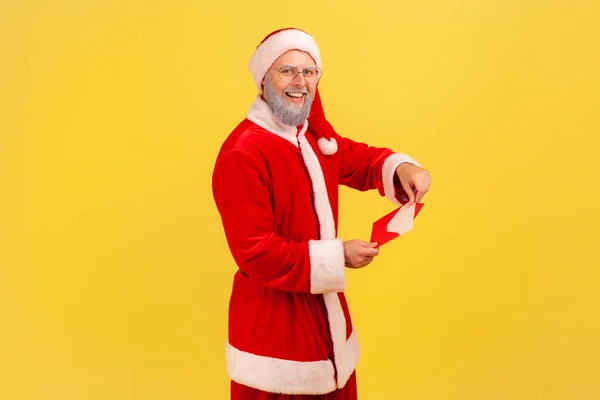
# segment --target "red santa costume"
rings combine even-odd
[[[231,399],[293,399],[312,398],[351,400],[357,399],[355,369],[359,359],[359,343],[344,294],[345,284],[345,265],[343,243],[337,236],[338,188],[340,184],[362,191],[374,189],[398,206],[402,189],[395,171],[402,162],[418,163],[406,155],[356,142],[337,134],[325,118],[318,90],[307,121],[300,127],[284,125],[261,96],[263,78],[274,61],[288,50],[295,49],[307,52],[321,69],[319,49],[311,36],[300,30],[291,28],[274,32],[265,38],[252,56],[249,66],[259,92],[246,117],[225,140],[216,160],[213,176],[213,193],[232,255],[240,270],[234,276],[230,301],[226,350],[227,370],[231,379]]]

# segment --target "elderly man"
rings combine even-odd
[[[234,276],[229,308],[229,334],[226,349],[227,370],[231,381],[231,399],[331,399],[348,400],[357,398],[355,367],[359,358],[359,344],[345,297],[345,268],[360,268],[369,264],[378,253],[377,243],[337,239],[338,184],[362,191],[374,189],[397,205],[418,203],[430,187],[429,173],[407,155],[353,141],[337,134],[325,118],[317,86],[322,70],[319,48],[311,36],[301,30],[289,28],[270,33],[256,49],[248,65],[259,93],[245,118],[225,140],[216,160],[213,175],[213,193],[230,250],[239,269]]]

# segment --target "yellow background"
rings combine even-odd
[[[41,399],[228,399],[224,357],[227,304],[234,266],[226,246],[210,190],[213,161],[223,139],[243,117],[256,93],[246,66],[253,49],[270,30],[294,25],[310,32],[322,47],[324,70],[321,88],[328,117],[342,135],[411,154],[432,172],[432,186],[412,233],[385,246],[376,262],[361,271],[349,271],[348,297],[364,351],[359,370],[360,399],[463,400],[600,399],[600,215],[599,209],[600,7],[595,0],[472,0],[305,2],[238,2],[118,0],[1,1],[0,14],[0,399]],[[393,208],[374,192],[358,193],[341,190],[341,238],[369,240],[371,222]]]

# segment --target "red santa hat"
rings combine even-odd
[[[320,53],[319,49],[314,39],[308,34],[300,29],[292,28],[285,28],[273,32],[266,36],[253,53],[248,66],[249,70],[252,75],[260,95],[263,91],[262,84],[263,80],[268,70],[271,66],[281,55],[290,50],[297,50],[304,51],[312,57],[319,69],[322,69]],[[337,152],[337,143],[334,136],[335,131],[331,125],[325,118],[324,112],[319,92],[317,87],[308,118],[308,130],[316,139],[319,150],[325,155],[331,155]]]

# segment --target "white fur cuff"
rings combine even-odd
[[[394,177],[396,173],[396,170],[400,164],[407,162],[420,167],[419,163],[407,155],[400,153],[394,153],[387,157],[382,168],[382,177],[385,196],[393,203],[398,206],[402,205],[397,199],[395,195],[394,181]]]
[[[343,292],[345,288],[345,267],[343,243],[340,239],[330,239],[328,240],[313,240],[309,241],[309,250],[311,266],[311,293],[315,294],[333,292]]]

